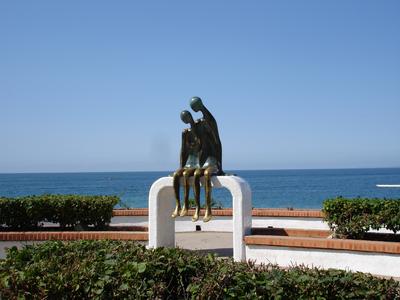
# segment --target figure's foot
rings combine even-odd
[[[181,209],[180,215],[181,217],[186,216],[188,211],[187,210],[186,206],[183,206],[182,211]]]
[[[203,222],[207,222],[211,220],[212,216],[211,211],[206,211],[205,215],[203,219]]]
[[[192,218],[192,222],[196,222],[199,218],[199,209],[196,209],[196,210]]]
[[[175,218],[179,215],[180,211],[180,207],[177,206],[171,216],[173,218]]]

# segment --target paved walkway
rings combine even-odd
[[[177,246],[186,249],[194,250],[198,250],[201,252],[212,252],[224,257],[229,256],[233,256],[233,238],[232,233],[224,232],[202,232],[198,232],[176,233],[176,242]]]

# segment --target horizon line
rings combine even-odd
[[[0,175],[25,174],[66,174],[89,173],[136,173],[169,172],[173,172],[174,170],[133,170],[131,171],[44,171],[12,172],[0,172]],[[288,168],[266,169],[241,169],[243,168],[237,169],[228,169],[224,171],[294,171],[299,170],[297,171],[306,170],[360,170],[365,169],[363,170],[370,169],[399,169],[400,166],[395,166],[393,167],[347,167],[325,168]]]

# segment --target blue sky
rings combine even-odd
[[[345,168],[358,167],[400,167],[400,1],[121,1],[4,1],[0,2],[0,172],[173,170],[178,167],[181,130],[186,126],[179,119],[180,111],[188,108],[191,96],[200,96],[217,119],[223,147],[225,169]]]

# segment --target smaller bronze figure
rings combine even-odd
[[[181,114],[181,118],[184,123],[190,124],[190,128],[183,130],[182,135],[182,140],[180,160],[180,167],[173,175],[173,183],[176,203],[176,207],[172,215],[173,219],[179,215],[184,216],[187,214],[188,206],[189,189],[190,189],[189,179],[194,173],[196,169],[200,167],[200,155],[201,143],[196,131],[195,123],[190,112],[184,110]],[[183,177],[184,185],[183,183],[184,191],[184,200],[183,207],[181,210],[180,199],[180,178]],[[197,218],[199,213],[200,207],[196,208]]]

